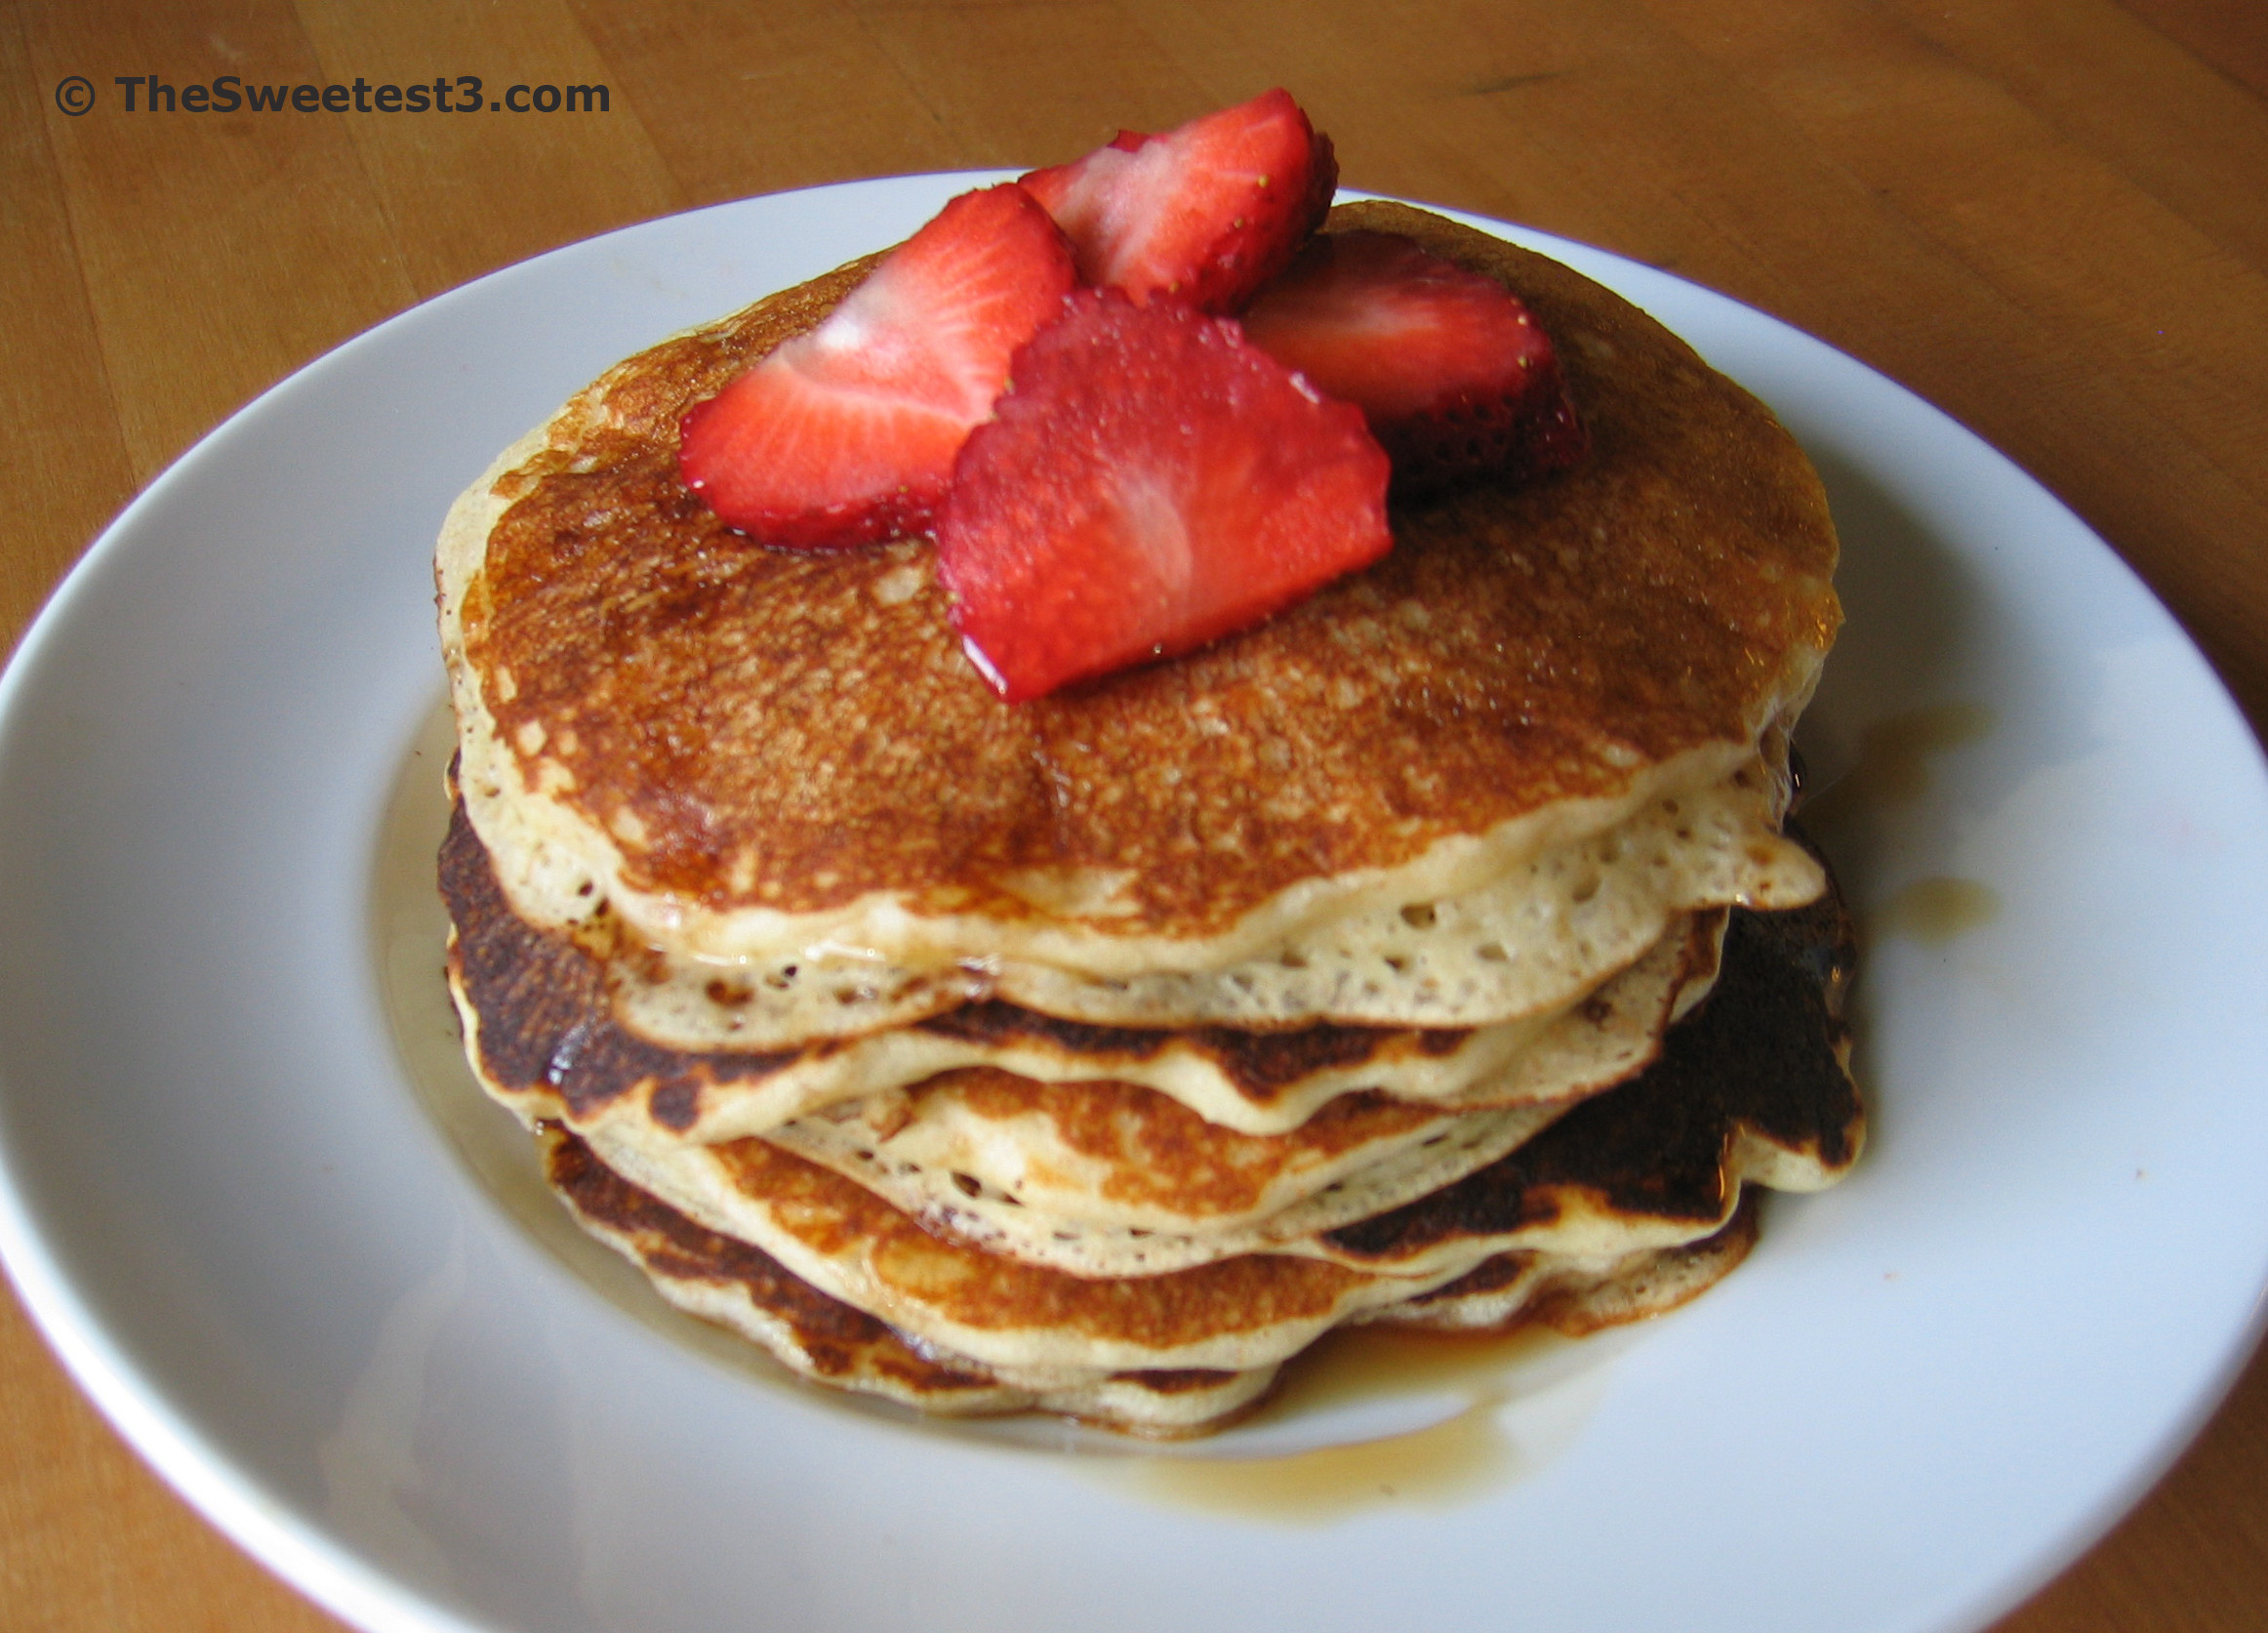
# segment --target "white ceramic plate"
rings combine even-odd
[[[1844,532],[1849,625],[1807,731],[1819,769],[1866,781],[1836,832],[1850,891],[1879,930],[1864,980],[1862,1067],[1877,1110],[1873,1150],[1846,1186],[1774,1207],[1753,1261],[1694,1307],[1563,1365],[1540,1408],[1511,1411],[1512,1463],[1296,1523],[1266,1506],[1225,1514],[1147,1479],[1148,1462],[901,1423],[721,1363],[533,1231],[426,1109],[391,1041],[373,943],[372,871],[390,787],[439,690],[426,553],[445,505],[495,452],[603,366],[655,338],[904,236],[971,177],[891,180],[756,200],[628,229],[509,269],[403,315],[312,365],[233,418],[149,488],[72,574],[0,683],[0,1249],[29,1308],[84,1387],[164,1475],[240,1542],[337,1613],[374,1628],[1086,1630],[1457,1626],[1903,1633],[1978,1626],[2092,1541],[2174,1456],[2243,1363],[2268,1274],[2268,788],[2254,744],[2200,657],[2137,582],[2051,497],[1946,418],[1849,359],[1751,310],[1623,260],[1523,234],[1643,304],[1776,407],[1819,461]]]

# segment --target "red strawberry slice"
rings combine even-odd
[[[1083,291],[1014,358],[1011,388],[962,449],[937,529],[939,563],[967,654],[1008,702],[1034,698],[1070,681],[1185,651],[1267,617],[1337,576],[1374,560],[1391,547],[1384,507],[1389,465],[1352,406],[1319,400],[1300,380],[1243,341],[1238,325],[1167,301],[1139,307],[1117,291]]]
[[[952,463],[969,429],[989,415],[1016,347],[1056,313],[1076,280],[1069,248],[1050,219],[1018,185],[1007,184],[959,196],[877,266],[816,329],[781,345],[682,421],[680,473],[725,521],[766,543],[812,550],[872,542],[925,527],[950,479]]]
[[[1316,236],[1281,277],[1255,300],[1243,318],[1250,342],[1305,375],[1321,392],[1361,407],[1373,432],[1394,461],[1397,484],[1405,490],[1437,487],[1487,469],[1522,480],[1572,465],[1589,447],[1549,338],[1520,302],[1494,280],[1433,256],[1400,234],[1356,230]]]
[[[1157,137],[1122,131],[1113,143],[1068,165],[1034,171],[1021,179],[1073,240],[1082,280],[1091,285],[1119,287],[1141,302],[1160,292],[1213,312],[1234,312],[1285,265],[1328,211],[1338,170],[1328,138],[1317,134],[1288,93],[1276,88],[1242,105],[1202,117]]]

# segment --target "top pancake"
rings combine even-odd
[[[756,355],[814,323],[868,268],[859,263],[619,365],[506,456],[453,511],[440,551],[444,632],[463,730],[467,803],[517,909],[540,922],[570,923],[603,901],[656,945],[705,958],[771,958],[828,946],[912,964],[1017,956],[1101,976],[1219,966],[1359,907],[1466,892],[1542,851],[1617,825],[1648,798],[1727,778],[1805,701],[1837,624],[1834,535],[1816,476],[1771,415],[1636,308],[1554,262],[1401,206],[1352,205],[1331,223],[1400,230],[1516,289],[1555,338],[1595,448],[1577,469],[1525,489],[1485,485],[1394,511],[1394,551],[1275,619],[1190,655],[1011,708],[998,703],[957,648],[925,543],[812,555],[764,549],[724,528],[676,477],[676,421]]]

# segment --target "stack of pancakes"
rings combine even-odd
[[[801,1373],[949,1412],[1046,1408],[1155,1434],[1202,1429],[1255,1401],[1282,1362],[1335,1325],[1380,1321],[1467,1329],[1542,1318],[1575,1330],[1669,1307],[1731,1268],[1754,1236],[1743,1186],[1815,1189],[1848,1167],[1861,1135],[1840,1011],[1850,935],[1815,857],[1784,834],[1788,737],[1836,631],[1835,542],[1816,476],[1771,415],[1636,309],[1557,264],[1401,206],[1353,205],[1330,224],[1399,231],[1514,288],[1554,335],[1595,449],[1581,468],[1538,486],[1480,485],[1395,510],[1392,554],[1269,622],[1188,656],[1010,708],[958,651],[925,542],[814,554],[766,550],[724,528],[677,479],[676,422],[751,359],[816,322],[871,265],[860,262],[620,364],[500,458],[451,511],[438,551],[442,629],[459,725],[458,805],[440,868],[454,927],[449,973],[480,1081],[539,1133],[551,1180],[583,1224],[634,1258],[673,1302],[745,1331]]]

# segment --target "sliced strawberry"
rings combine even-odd
[[[1400,234],[1357,230],[1316,236],[1283,275],[1254,301],[1243,318],[1251,343],[1302,373],[1324,394],[1358,405],[1394,463],[1397,487],[1432,488],[1488,469],[1524,480],[1574,464],[1589,446],[1548,336],[1519,301],[1494,280],[1434,257]]]
[[[1353,407],[1320,400],[1292,374],[1244,342],[1237,325],[1167,301],[1138,307],[1117,291],[1083,291],[1014,358],[1011,388],[962,449],[937,529],[940,568],[968,656],[1009,702],[1036,697],[1070,681],[1187,650],[1265,618],[1337,576],[1379,557],[1392,544],[1383,507],[1389,465]]]
[[[1212,312],[1234,312],[1287,263],[1328,211],[1338,170],[1328,138],[1316,133],[1289,94],[1277,88],[1244,104],[1208,115],[1154,138],[1124,131],[1111,143],[1071,164],[1034,171],[1021,180],[1072,237],[1083,282],[1119,288],[1140,302],[1161,292]]]
[[[878,266],[816,328],[780,346],[683,419],[680,473],[725,521],[768,544],[830,549],[871,542],[925,527],[950,479],[952,460],[969,429],[990,413],[1015,348],[1057,312],[1076,279],[1069,247],[1049,217],[1017,185],[1008,184],[958,196]]]

